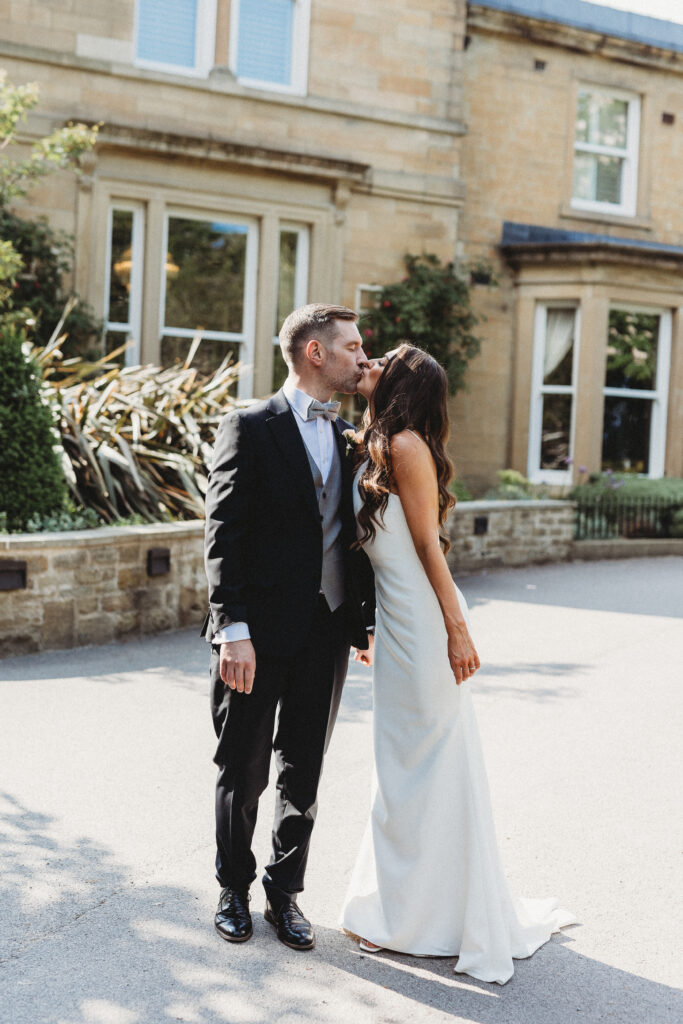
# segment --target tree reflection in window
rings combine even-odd
[[[620,309],[610,310],[605,387],[651,390],[655,389],[658,339],[660,317],[656,314],[638,313]]]
[[[243,331],[243,318],[246,260],[247,226],[196,219],[170,217],[168,229],[168,250],[170,255],[167,270],[164,332],[171,334],[173,327],[195,329],[202,326],[205,330],[239,334]]]

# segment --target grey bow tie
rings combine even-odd
[[[336,420],[342,403],[337,401],[322,403],[317,400],[312,399],[307,409],[306,419],[311,420],[318,417],[322,417],[332,422]]]

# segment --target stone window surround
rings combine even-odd
[[[77,237],[90,239],[92,260],[82,263],[84,277],[80,290],[96,309],[106,310],[107,281],[109,267],[108,244],[102,245],[95,240],[109,237],[110,209],[134,205],[143,211],[145,236],[143,267],[145,300],[142,307],[139,358],[144,362],[158,362],[160,349],[164,227],[167,210],[179,210],[193,216],[231,217],[250,221],[258,227],[258,247],[254,294],[255,314],[249,344],[253,357],[253,373],[247,387],[247,377],[240,391],[241,397],[269,393],[273,369],[273,329],[276,319],[277,279],[280,229],[294,225],[306,229],[309,253],[308,293],[329,295],[338,300],[341,286],[341,255],[337,264],[322,257],[327,250],[342,252],[343,216],[333,201],[323,204],[314,197],[308,207],[298,197],[288,198],[281,186],[267,199],[240,194],[239,185],[232,191],[227,178],[220,194],[114,177],[107,174],[106,154],[101,151],[89,190],[79,203]],[[90,262],[93,270],[85,277],[85,268]],[[331,181],[323,188],[329,198]],[[332,187],[333,196],[340,190]]]
[[[651,453],[660,466],[652,465],[650,476],[680,475],[683,458],[683,408],[677,397],[683,386],[683,295],[680,289],[681,260],[664,253],[649,253],[645,256],[627,251],[614,252],[605,247],[593,246],[589,256],[584,245],[561,253],[551,244],[505,249],[506,259],[515,271],[515,311],[513,325],[515,350],[510,441],[510,465],[527,466],[530,437],[534,324],[538,305],[545,303],[577,304],[581,306],[582,320],[576,395],[573,479],[577,480],[578,464],[585,464],[590,472],[599,470],[601,463],[605,365],[609,309],[635,307],[649,311],[668,311],[671,328],[670,376],[658,390],[666,396],[666,404],[662,401],[659,445]]]
[[[310,30],[310,10],[311,0],[290,0],[294,5],[294,13],[292,33],[292,75],[290,85],[285,85],[265,80],[239,77],[237,73],[239,33],[239,11],[242,0],[231,0],[230,7],[229,49],[228,64],[229,69],[239,83],[249,87],[298,96],[305,96],[308,88],[308,73]]]
[[[572,106],[572,153],[570,201],[570,208],[580,212],[604,213],[629,218],[636,216],[638,207],[638,175],[640,140],[641,97],[636,93],[606,84],[578,80],[574,82]],[[624,100],[628,103],[627,128],[627,144],[624,153],[624,163],[621,202],[616,204],[578,198],[573,195],[573,178],[574,160],[578,152],[596,152],[586,144],[576,142],[575,135],[579,92],[608,95],[612,98]]]
[[[183,67],[177,64],[143,60],[137,57],[139,11],[139,0],[135,1],[133,40],[134,65],[138,67],[185,76],[207,78],[215,63],[217,4],[217,0],[197,0],[195,62],[193,67]]]

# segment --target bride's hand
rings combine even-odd
[[[354,661],[359,662],[364,665],[369,666],[373,665],[374,651],[374,635],[370,634],[368,636],[368,649],[364,650],[355,648]]]
[[[448,652],[449,660],[457,685],[471,677],[480,666],[480,661],[475,647],[465,624],[460,625],[453,625],[448,634]]]

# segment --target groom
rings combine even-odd
[[[311,949],[315,942],[314,931],[295,900],[302,891],[324,754],[335,722],[351,645],[366,650],[374,617],[373,575],[364,553],[349,551],[356,534],[352,500],[352,467],[341,431],[352,426],[338,419],[339,403],[329,401],[334,392],[354,394],[366,359],[354,312],[346,307],[314,304],[297,309],[286,318],[278,339],[290,373],[282,389],[270,399],[228,414],[219,425],[207,497],[205,557],[210,606],[203,633],[211,643],[211,705],[218,744],[214,759],[218,767],[216,794],[216,875],[222,889],[214,926],[226,941],[243,942],[253,935],[248,890],[257,873],[251,846],[260,795],[267,786],[272,746],[278,774],[272,857],[262,878],[266,893],[265,916],[283,943],[296,950]]]

